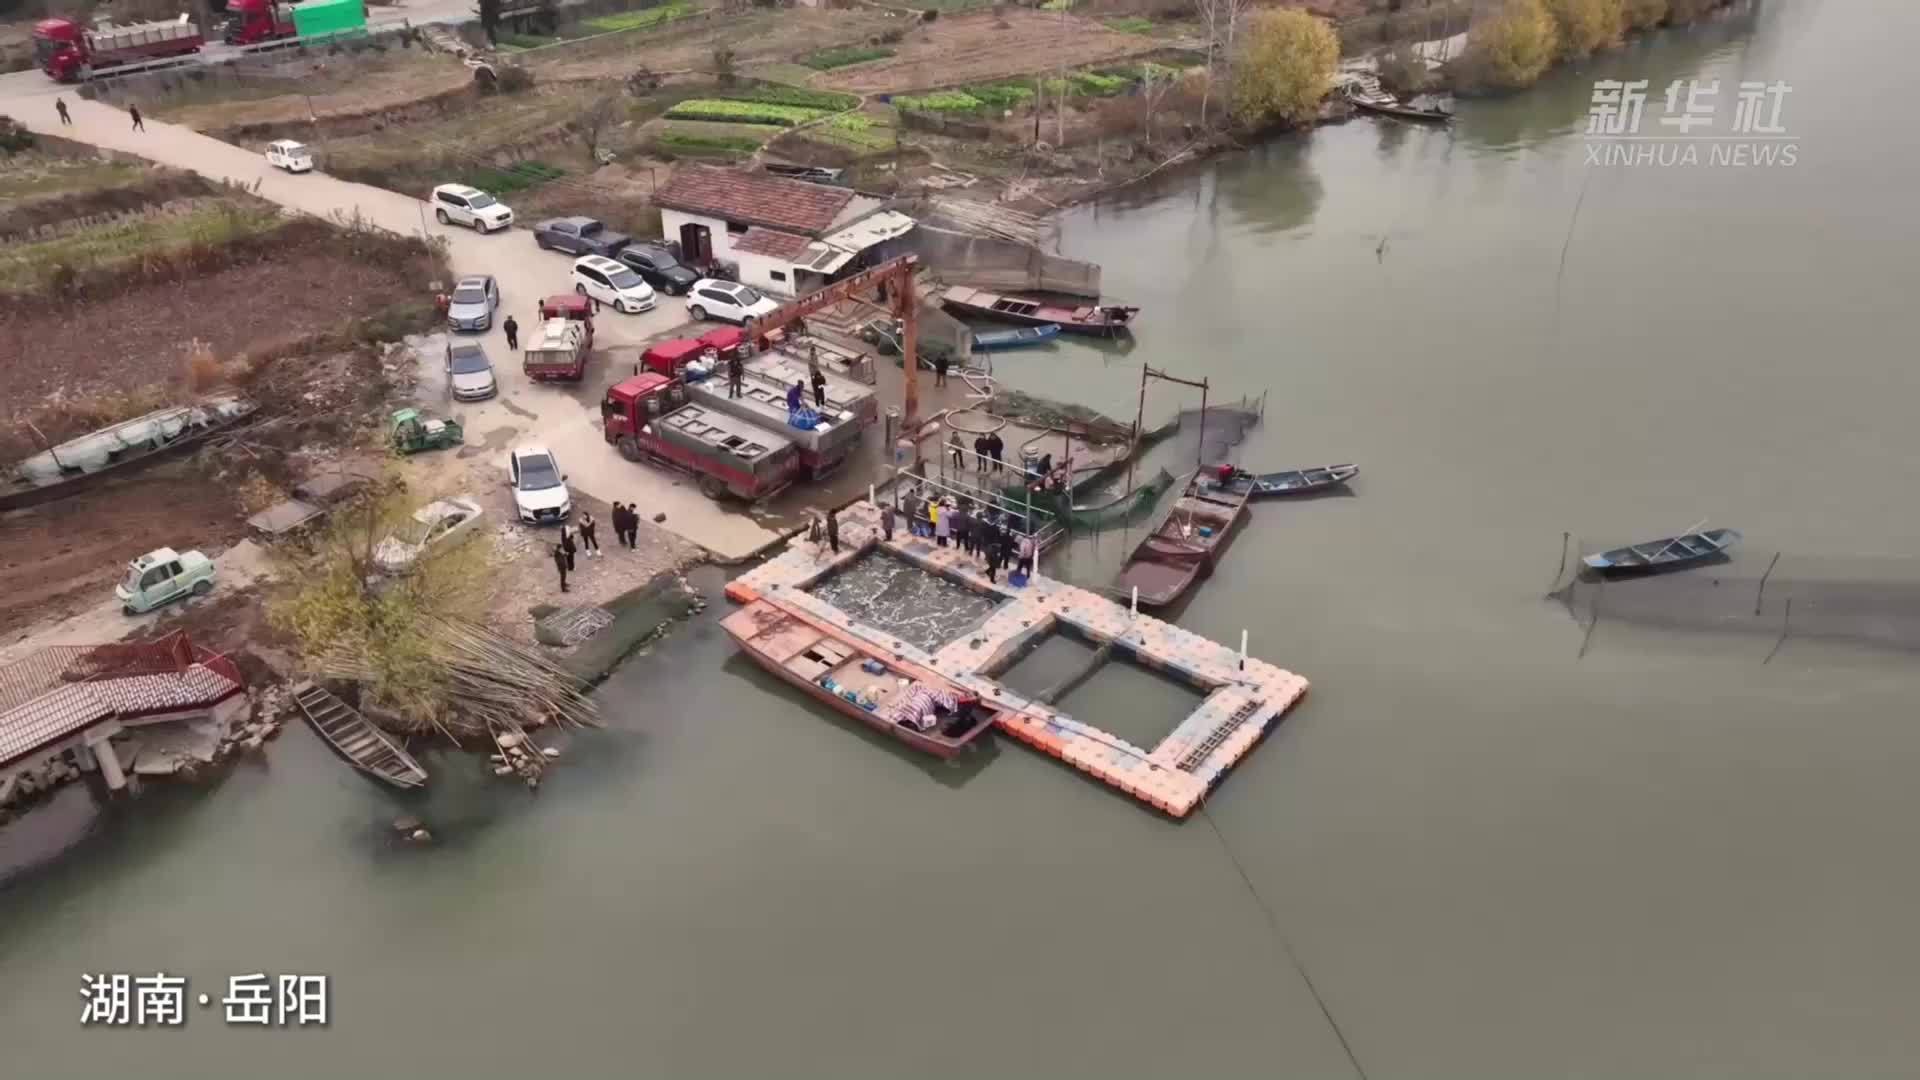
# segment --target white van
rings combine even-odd
[[[626,313],[639,313],[652,310],[656,302],[655,292],[633,268],[604,256],[589,255],[578,258],[573,265],[573,278],[576,292]]]
[[[289,140],[278,140],[269,144],[265,151],[265,158],[269,164],[283,169],[290,173],[299,173],[311,171],[313,167],[311,153],[305,145],[297,141]]]

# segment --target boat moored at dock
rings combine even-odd
[[[876,654],[854,637],[757,599],[727,616],[721,625],[743,650],[763,668],[847,716],[923,752],[950,759],[993,726],[998,713],[966,691],[945,680]]]
[[[1181,598],[1196,583],[1208,576],[1234,531],[1247,515],[1248,492],[1221,492],[1213,489],[1202,474],[1195,474],[1169,512],[1132,553],[1119,575],[1118,586],[1123,593],[1137,588],[1140,607],[1152,609],[1167,606]]]
[[[958,313],[1023,324],[1032,327],[1055,325],[1063,332],[1112,337],[1128,333],[1132,321],[1140,310],[1137,306],[1102,304],[1071,306],[1038,299],[999,294],[964,286],[954,286],[946,289],[940,298],[943,305]]]

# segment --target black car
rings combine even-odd
[[[684,295],[699,278],[699,274],[682,264],[663,246],[649,244],[627,247],[619,251],[615,258],[637,272],[648,284],[665,293],[676,296]]]
[[[607,229],[600,221],[585,217],[568,217],[540,222],[534,229],[536,244],[542,249],[555,249],[577,255],[591,255],[612,256],[632,242],[631,236]]]

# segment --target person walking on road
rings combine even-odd
[[[55,106],[60,122],[64,126],[71,126],[72,122],[69,113],[69,109],[63,98],[56,97]]]
[[[598,557],[600,553],[600,548],[597,542],[597,524],[590,511],[583,511],[579,526],[581,544],[584,548],[587,557]]]
[[[728,398],[738,398],[742,396],[742,390],[744,374],[743,363],[738,349],[731,351],[727,361],[728,383]]]
[[[144,131],[144,122],[140,111],[136,105],[130,104],[128,110],[132,123],[132,130],[139,131]]]
[[[510,351],[518,349],[517,338],[518,324],[510,314],[503,323],[503,328]]]
[[[837,555],[840,550],[840,532],[837,517],[837,510],[829,509],[826,515],[826,534],[831,551]]]
[[[560,545],[556,543],[552,550],[552,558],[558,572],[560,580],[560,591],[565,592],[569,591],[567,580],[569,565],[569,560],[567,555]]]
[[[622,503],[614,502],[611,513],[612,523],[616,533],[616,543],[620,546],[627,546],[627,537],[629,517],[629,512]]]
[[[942,352],[934,361],[935,373],[935,387],[942,387],[946,385],[950,362],[948,356]]]
[[[571,530],[567,525],[562,524],[561,531],[560,547],[564,555],[567,570],[572,572],[575,568],[575,561],[578,548]]]

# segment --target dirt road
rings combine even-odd
[[[147,118],[144,131],[134,131],[125,112],[66,94],[74,125],[61,128],[48,92],[10,96],[15,79],[0,80],[0,111],[33,129],[133,154],[215,179],[242,184],[290,210],[322,217],[357,217],[391,232],[446,237],[456,273],[492,273],[498,280],[504,301],[500,319],[512,313],[523,328],[534,325],[539,297],[571,290],[569,257],[539,250],[524,228],[487,236],[436,224],[422,200],[317,174],[289,175],[270,168],[260,156],[178,126]],[[637,501],[647,516],[664,511],[666,528],[724,558],[739,558],[777,539],[777,534],[744,513],[716,504],[665,472],[625,462],[602,438],[597,407],[600,393],[613,377],[606,348],[579,387],[539,386],[524,378],[498,327],[480,338],[495,364],[502,392],[496,400],[472,406],[430,401],[430,406],[460,417],[468,432],[468,455],[484,452],[499,461],[503,480],[506,450],[521,442],[541,442],[556,454],[574,487],[604,501]],[[686,319],[683,303],[663,296],[655,311],[637,317],[606,312],[598,322],[598,341],[605,346],[634,345],[669,331]],[[43,87],[49,84],[40,72],[27,72]]]

